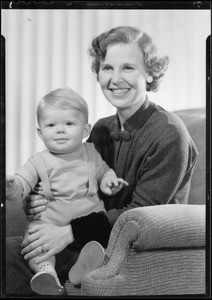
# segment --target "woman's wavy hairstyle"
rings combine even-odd
[[[38,104],[37,109],[36,111],[38,124],[39,124],[40,120],[44,107],[49,107],[51,108],[60,110],[73,109],[79,110],[84,116],[86,123],[88,122],[88,107],[87,103],[77,92],[72,89],[68,87],[64,87],[66,88],[59,88],[54,90],[47,94],[42,98]]]
[[[156,48],[148,34],[141,32],[138,28],[134,27],[126,26],[119,26],[101,34],[93,39],[91,46],[88,50],[88,53],[92,59],[92,63],[91,68],[93,72],[97,75],[97,81],[100,67],[100,62],[104,61],[106,54],[108,45],[112,44],[123,43],[130,44],[128,43],[136,42],[143,53],[144,57],[144,64],[148,75],[152,76],[153,80],[151,83],[147,83],[147,91],[157,91],[159,86],[160,79],[164,76],[169,64],[169,56],[159,56]]]

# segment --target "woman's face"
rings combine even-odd
[[[112,44],[108,46],[105,58],[100,64],[99,77],[99,82],[104,95],[111,104],[116,107],[118,111],[129,110],[131,116],[142,104],[145,100],[146,96],[146,79],[147,75],[145,69],[143,59],[143,54],[136,43],[124,44],[126,43],[119,43],[117,44]]]

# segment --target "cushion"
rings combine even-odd
[[[188,203],[191,204],[205,204],[206,202],[206,144],[206,112],[204,107],[200,109],[195,109],[176,111],[175,112],[183,121],[187,128],[196,146],[199,153],[198,161],[197,161],[192,178],[190,191]]]

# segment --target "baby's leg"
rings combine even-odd
[[[59,279],[55,270],[55,256],[52,256],[46,260],[45,261],[38,264],[36,262],[36,257],[33,258],[28,261],[28,264],[31,270],[35,273],[36,273],[32,278],[30,282],[31,289],[38,294],[43,295],[62,295],[64,290],[60,283]],[[24,234],[25,238],[28,234],[29,236],[28,230],[34,226],[38,224],[43,224],[43,222],[38,220],[39,221],[34,221],[30,222],[27,229]],[[44,255],[46,253],[40,253],[39,257]]]
[[[55,265],[55,256],[50,257],[47,261],[37,264],[36,261],[36,260],[38,256],[33,258],[28,261],[28,264],[30,268],[33,272],[37,273],[37,269],[38,270],[44,265],[49,264],[53,266],[54,269]],[[28,224],[27,228],[24,233],[24,238],[28,236],[29,236],[28,230],[32,228],[36,225],[39,224],[43,224],[43,222],[39,220],[35,221],[33,221]],[[39,256],[39,257],[44,255],[46,253],[41,253]]]

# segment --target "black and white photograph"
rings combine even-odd
[[[211,297],[211,158],[210,154],[211,146],[211,1],[1,1],[1,10],[1,298],[18,298],[135,297],[184,298],[193,296],[206,299]]]

